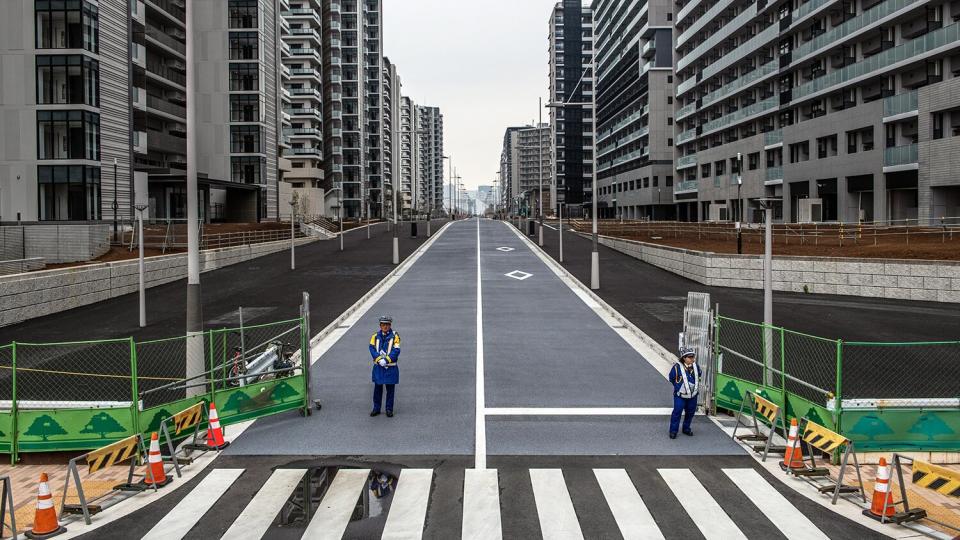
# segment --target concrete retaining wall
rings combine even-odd
[[[138,290],[138,260],[129,260],[0,276],[0,326],[8,325],[134,292]],[[287,240],[200,251],[201,272],[213,270],[273,253],[289,249],[291,243]],[[187,255],[182,253],[145,258],[146,288],[185,278],[187,273]],[[302,238],[297,240],[297,245],[313,242],[315,238]]]
[[[895,260],[839,258],[823,257],[775,256],[773,262],[773,290],[942,302],[960,302],[960,263],[947,261]],[[702,284],[713,286],[763,289],[763,256],[720,254],[660,246],[634,241],[601,236],[598,241],[606,246]]]
[[[110,248],[111,225],[107,223],[89,224],[49,224],[42,223],[17,226],[0,226],[0,259],[43,258],[47,264],[64,263],[92,260],[106,253]]]

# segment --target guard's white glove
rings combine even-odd
[[[387,365],[387,363],[386,359],[382,358],[380,358],[377,363],[382,367],[384,367],[384,369]]]

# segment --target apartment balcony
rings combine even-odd
[[[332,137],[342,137],[343,131],[342,133],[342,129],[337,128],[333,128],[330,132]]]
[[[321,24],[321,19],[319,13],[315,10],[311,8],[299,8],[295,9],[292,9],[281,12],[283,17],[293,20],[302,20],[306,19],[315,21],[318,26]]]
[[[656,51],[656,46],[655,41],[651,40],[644,44],[641,51],[641,56],[644,58],[652,58]]]
[[[291,35],[299,37],[303,37],[312,38],[318,45],[322,43],[321,39],[321,35],[315,30],[311,28],[295,28],[291,30]]]
[[[322,137],[322,133],[319,129],[313,128],[284,128],[283,133],[294,138],[316,138],[318,139]]]
[[[133,131],[133,149],[134,153],[144,155],[148,153],[147,137],[147,133],[142,131]]]
[[[340,22],[338,21],[333,20],[329,21],[329,27],[331,30],[340,31],[342,27]]]
[[[146,49],[144,46],[137,43],[131,43],[131,58],[134,64],[142,68],[146,68]]]
[[[691,167],[695,167],[697,164],[697,155],[688,155],[677,158],[676,163],[677,164],[676,169],[680,170]]]
[[[289,157],[309,157],[317,159],[322,159],[322,150],[319,148],[289,148],[284,150],[283,155]]]
[[[885,148],[884,153],[884,172],[895,172],[901,170],[908,170],[918,168],[918,144],[910,144],[896,147]]]
[[[298,59],[307,58],[311,58],[319,64],[323,63],[322,62],[322,58],[319,52],[312,48],[291,48],[290,55],[294,58]]]
[[[918,92],[916,90],[884,98],[883,107],[883,122],[893,121],[905,117],[916,115],[918,111]]]
[[[301,179],[306,180],[323,179],[325,176],[323,169],[312,167],[300,167],[298,168],[293,168],[284,174],[284,179],[288,181]]]
[[[131,87],[131,96],[133,107],[141,111],[145,111],[147,106],[147,97],[146,90],[142,88],[136,87]]]
[[[292,78],[310,78],[314,79],[318,81],[322,80],[321,77],[321,73],[317,70],[313,68],[294,68],[289,70]]]
[[[310,98],[321,99],[321,94],[319,90],[312,88],[292,88],[288,91],[296,98]]]
[[[682,194],[693,193],[698,192],[698,180],[688,180],[686,181],[681,181],[676,184],[673,191],[675,195]]]
[[[320,109],[310,108],[287,108],[283,111],[295,118],[311,117],[319,120],[322,119],[322,112]]]
[[[340,13],[341,11],[341,7],[339,3],[329,3],[329,8],[330,12],[335,13]]]
[[[186,138],[175,136],[161,131],[153,130],[148,130],[147,135],[149,142],[149,146],[150,150],[171,154],[186,154]]]
[[[130,0],[131,15],[134,21],[138,22],[141,25],[145,25],[145,6],[143,0]]]
[[[146,0],[145,5],[157,11],[167,19],[185,27],[185,20],[186,20],[184,4],[183,0]]]
[[[145,34],[148,42],[150,41],[171,51],[180,56],[185,56],[186,50],[186,45],[174,36],[168,34],[153,25],[148,25],[145,30]],[[181,29],[174,27],[176,32]]]
[[[765,185],[769,186],[774,185],[782,184],[784,176],[783,175],[783,166],[775,166],[773,167],[767,167],[765,173]]]
[[[764,144],[765,148],[771,148],[777,146],[782,146],[783,142],[783,134],[782,129],[778,129],[764,133]]]

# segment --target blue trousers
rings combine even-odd
[[[381,404],[383,396],[383,387],[386,387],[386,412],[392,412],[394,407],[395,385],[393,384],[383,384],[385,385],[374,384],[373,399],[373,410],[379,412],[381,409]]]
[[[683,431],[687,431],[691,429],[691,424],[697,408],[697,396],[690,398],[684,398],[674,395],[674,404],[670,424],[670,433],[677,433],[679,430],[681,415],[685,412],[683,423]]]

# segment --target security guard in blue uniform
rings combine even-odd
[[[681,349],[680,360],[671,368],[669,379],[673,386],[673,398],[674,404],[671,416],[669,435],[672,440],[676,438],[680,424],[681,415],[684,415],[682,432],[692,437],[691,424],[697,408],[697,403],[700,381],[703,375],[700,367],[696,362],[696,353],[693,348],[683,347]]]
[[[382,316],[379,320],[380,330],[372,335],[369,345],[369,350],[373,360],[372,373],[372,381],[374,385],[373,398],[373,408],[370,414],[371,418],[380,414],[383,395],[383,388],[386,387],[386,399],[385,408],[387,417],[393,417],[395,386],[399,381],[399,369],[397,364],[400,353],[400,337],[398,333],[392,330],[392,317]]]

